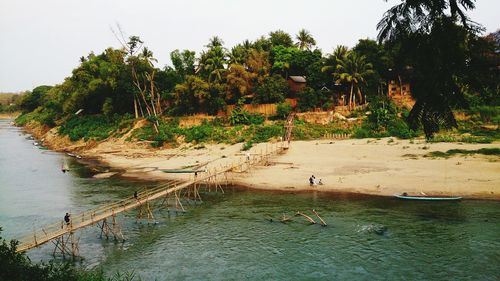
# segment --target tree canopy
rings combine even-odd
[[[163,115],[181,115],[199,113],[216,114],[228,105],[240,102],[265,103],[282,102],[291,92],[286,81],[290,76],[304,76],[308,88],[295,97],[311,100],[299,102],[299,110],[309,110],[313,108],[331,108],[335,103],[332,94],[349,95],[348,104],[353,105],[387,94],[387,84],[396,73],[411,82],[412,94],[417,102],[409,117],[410,123],[416,128],[422,125],[429,137],[441,127],[452,127],[455,123],[451,110],[455,107],[465,107],[469,103],[499,103],[499,35],[479,36],[479,26],[468,19],[466,12],[474,7],[474,1],[443,0],[435,1],[404,1],[387,11],[379,23],[379,40],[360,39],[354,47],[338,46],[328,55],[315,47],[316,41],[308,30],[300,29],[294,38],[282,30],[276,30],[253,41],[245,40],[231,47],[226,47],[223,39],[218,36],[211,37],[201,53],[188,50],[175,50],[170,53],[171,64],[159,69],[153,53],[138,36],[130,36],[120,49],[109,48],[98,54],[91,53],[80,58],[80,63],[60,85],[37,87],[22,97],[18,103],[24,112],[36,111],[43,123],[52,126],[78,111],[82,114],[101,114],[108,116],[131,113],[155,122]]]

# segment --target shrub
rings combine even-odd
[[[34,120],[34,116],[37,115],[33,112],[29,112],[31,113],[26,113],[22,114],[15,119],[15,124],[19,126],[24,126],[29,123],[29,122]]]
[[[396,107],[392,101],[386,97],[377,97],[370,103],[368,109],[372,113],[368,117],[368,121],[374,125],[374,126],[379,127],[386,128],[389,122],[397,118],[398,111]]]
[[[265,118],[262,114],[254,113],[250,113],[246,111],[242,110],[238,108],[235,108],[231,113],[230,118],[229,116],[229,121],[231,125],[258,125],[262,124],[265,120]]]
[[[80,139],[88,140],[89,139],[102,140],[107,138],[112,135],[113,132],[128,126],[132,123],[132,116],[127,114],[122,116],[118,115],[111,117],[100,115],[72,116],[59,128],[59,133],[62,135],[68,135],[72,141],[76,141]]]
[[[302,112],[311,111],[315,108],[319,106],[319,97],[318,93],[311,88],[307,87],[297,94],[299,98],[297,106],[300,111]]]
[[[210,140],[210,138],[213,132],[213,126],[207,123],[205,123],[198,126],[196,126],[178,131],[178,133],[185,135],[185,138],[186,142],[193,142],[193,141],[197,143],[204,142]]]
[[[243,144],[242,151],[246,151],[252,148],[253,144],[253,142],[251,141],[247,141],[249,142],[246,142]]]
[[[500,106],[477,106],[472,109],[473,112],[478,112],[480,116],[481,121],[488,123],[489,123],[493,120],[496,120],[500,114]]]
[[[371,137],[371,131],[364,127],[358,127],[354,132],[353,137],[360,139],[361,138],[367,138]]]
[[[252,142],[256,142],[256,143],[269,141],[271,138],[278,137],[282,136],[284,132],[283,127],[274,125],[269,125],[271,126],[260,126],[255,128],[254,135],[252,139]]]
[[[390,136],[394,136],[403,139],[408,139],[413,138],[418,136],[418,133],[411,129],[405,121],[399,118],[398,118],[389,122],[389,124],[387,130]]]
[[[113,102],[112,98],[108,97],[107,97],[104,102],[102,107],[102,111],[104,115],[109,116],[111,116],[113,112],[114,108],[113,107]]]
[[[292,106],[287,102],[282,102],[284,103],[279,103],[277,106],[277,111],[276,116],[281,119],[286,119],[288,116],[292,111]]]

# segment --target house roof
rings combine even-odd
[[[306,83],[306,78],[303,76],[289,76],[289,77],[293,82],[300,83]]]

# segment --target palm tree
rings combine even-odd
[[[356,98],[354,94],[355,87],[360,101],[362,101],[361,85],[366,83],[366,77],[374,73],[372,64],[366,62],[366,57],[359,55],[355,52],[351,51],[342,59],[338,61],[337,69],[334,75],[337,83],[349,83],[350,87],[349,106],[352,108],[356,106]]]
[[[145,46],[142,50],[142,53],[138,56],[145,61],[148,66],[153,67],[153,62],[157,62],[157,59],[153,57],[153,54],[151,50],[150,50],[146,47]]]
[[[229,54],[229,64],[239,64],[244,65],[247,59],[249,51],[249,49],[246,49],[243,45],[239,44],[239,45],[234,46],[231,50]]]
[[[249,50],[253,48],[253,43],[247,39],[245,40],[244,40],[242,44],[241,44],[243,48],[249,51]]]
[[[207,53],[202,54],[201,65],[202,69],[206,74],[209,82],[221,82],[223,78],[223,74],[225,73],[226,69],[225,67],[227,63],[226,54],[225,50],[221,46],[217,46],[210,49]]]
[[[334,49],[333,53],[328,56],[325,60],[324,66],[322,67],[321,71],[329,74],[333,74],[337,69],[337,65],[339,64],[339,61],[344,60],[347,55],[349,51],[348,47],[343,45],[339,45]]]
[[[311,47],[316,45],[316,41],[315,40],[309,31],[303,29],[302,28],[296,36],[297,41],[295,44],[299,49],[303,50],[307,49],[308,51]]]
[[[214,36],[209,39],[209,43],[205,46],[209,49],[211,49],[217,47],[222,47],[224,45],[224,41],[219,37],[218,36]]]
[[[464,27],[481,28],[476,24],[471,22],[464,11],[475,9],[475,0],[403,0],[401,4],[396,5],[389,9],[377,25],[379,32],[378,38],[381,41],[393,39],[400,35],[414,32],[418,30],[422,30],[429,31],[435,21],[446,15],[449,9],[451,17],[457,21],[459,17]]]
[[[417,129],[421,124],[428,139],[442,127],[458,127],[452,111],[452,105],[459,103],[465,99],[462,90],[464,86],[463,78],[468,69],[470,38],[477,35],[483,27],[469,20],[464,11],[475,9],[475,0],[403,0],[401,4],[395,5],[385,13],[376,27],[379,31],[378,40],[382,42],[395,43],[399,45],[400,60],[395,63],[408,65],[412,70],[412,94],[416,101],[409,115],[408,120],[412,128]]]

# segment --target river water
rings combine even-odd
[[[81,259],[75,263],[87,269],[101,269],[110,276],[118,272],[131,272],[145,280],[500,280],[500,202],[468,200],[456,203],[405,202],[390,198],[336,194],[266,192],[226,188],[224,193],[203,193],[203,204],[187,206],[187,213],[177,213],[164,209],[154,211],[156,223],[136,222],[134,211],[118,217],[127,240],[123,243],[99,238],[99,231],[96,226],[79,231]],[[33,145],[33,141],[19,129],[10,125],[10,121],[0,119],[0,225],[3,229],[1,236],[10,239],[29,233],[33,228],[62,218],[67,211],[75,213],[129,196],[136,190],[153,186],[157,183],[125,180],[119,178],[93,179],[96,167],[61,154],[41,149]],[[32,261],[62,260],[60,256],[52,257],[52,243],[27,252]],[[294,213],[299,210],[313,216],[311,209],[317,210],[329,226],[309,225],[303,217],[295,217]],[[63,162],[68,163],[71,171],[63,174],[61,168]],[[293,220],[287,223],[276,221],[284,214]]]

